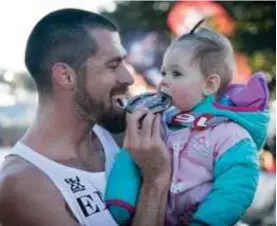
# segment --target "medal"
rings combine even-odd
[[[154,93],[148,93],[150,92],[142,94],[132,97],[130,100],[127,101],[123,107],[127,112],[131,113],[135,110],[134,109],[140,106],[146,107],[147,108],[153,113],[157,113],[162,112],[168,108],[171,104],[171,97],[166,94],[162,92]],[[122,105],[124,105],[124,104],[123,102]]]

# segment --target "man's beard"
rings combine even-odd
[[[106,129],[111,133],[115,133],[113,134],[124,132],[126,128],[126,113],[125,111],[121,113],[123,114],[113,114],[111,113],[107,115],[108,114],[103,114],[101,118],[99,119],[98,124],[105,128]]]
[[[120,111],[113,108],[111,97],[110,100],[109,106],[106,106],[104,101],[100,99],[100,100],[94,99],[96,98],[91,98],[89,93],[86,89],[85,84],[85,75],[78,75],[78,85],[77,90],[75,95],[76,109],[77,115],[79,119],[87,121],[92,124],[96,123],[102,126],[110,132],[113,133],[119,133],[124,131],[126,127],[125,119],[126,115],[125,111]],[[112,89],[110,96],[119,92],[126,92],[127,86],[122,88]]]
[[[79,83],[75,96],[76,109],[77,117],[81,120],[87,121],[92,124],[93,124],[98,121],[98,120],[102,114],[106,111],[104,102],[100,100],[99,101],[95,99],[91,98],[85,87],[85,85]]]

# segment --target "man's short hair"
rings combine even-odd
[[[218,93],[222,93],[227,87],[232,80],[235,69],[235,63],[232,45],[226,37],[206,28],[199,27],[192,33],[183,35],[177,39],[177,42],[181,42],[185,40],[191,40],[194,53],[192,60],[198,60],[202,74],[205,76],[208,76],[212,74],[218,74],[221,78],[221,84]]]
[[[35,81],[39,92],[52,92],[51,69],[56,62],[62,62],[66,63],[76,70],[86,61],[88,57],[98,52],[98,47],[96,42],[90,34],[90,29],[99,28],[103,28],[112,31],[118,31],[117,26],[111,21],[105,17],[96,13],[91,12],[78,9],[63,9],[61,10],[55,11],[47,15],[38,22],[30,34],[27,44],[25,55],[25,64],[29,72]]]

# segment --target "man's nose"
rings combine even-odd
[[[122,68],[119,73],[120,73],[118,77],[118,83],[128,85],[132,85],[134,83],[134,79],[132,74],[129,68],[132,66],[129,66],[124,63],[123,67]]]

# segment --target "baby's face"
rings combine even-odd
[[[171,96],[173,104],[180,110],[185,111],[191,110],[195,105],[202,101],[204,97],[202,93],[202,90],[205,84],[205,81],[203,77],[200,69],[199,64],[196,60],[192,61],[193,53],[193,48],[190,47],[192,46],[181,44],[176,43],[168,48],[164,56],[162,68],[163,79],[161,83],[160,88]]]

